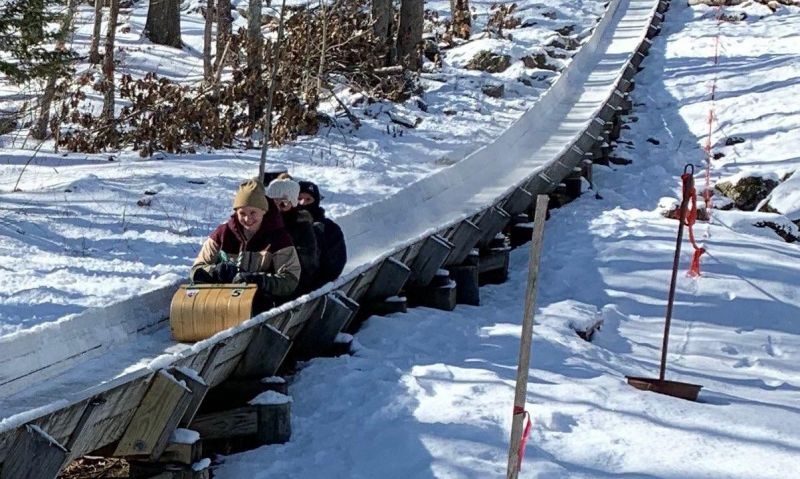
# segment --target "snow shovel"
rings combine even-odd
[[[672,315],[683,233],[684,226],[687,216],[687,209],[694,186],[694,166],[689,164],[684,167],[683,182],[682,201],[680,206],[679,221],[671,282],[669,291],[663,338],[659,379],[650,378],[626,376],[628,384],[640,390],[650,391],[688,400],[695,401],[702,386],[688,383],[665,380],[666,360],[668,347],[669,333]]]
[[[190,284],[181,286],[173,296],[170,308],[170,325],[172,336],[175,340],[182,342],[194,342],[209,338],[218,332],[239,324],[253,317],[253,306],[257,288],[254,284]]]

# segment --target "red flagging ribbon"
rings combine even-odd
[[[697,219],[697,194],[692,173],[683,173],[681,177],[683,185],[683,195],[684,193],[683,204],[685,205],[688,199],[692,204],[685,216],[685,223],[688,228],[689,236],[690,241],[694,249],[694,253],[690,268],[687,274],[691,277],[696,277],[700,275],[700,257],[705,253],[705,249],[699,246],[696,242],[693,230],[693,227]]]
[[[521,466],[522,462],[527,441],[529,437],[531,431],[532,423],[530,418],[530,414],[522,407],[514,406],[514,415],[522,414],[526,417],[527,421],[523,431],[521,440],[518,452],[518,471],[521,471]]]

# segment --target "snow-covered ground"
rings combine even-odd
[[[185,276],[205,236],[230,214],[230,202],[238,182],[257,173],[259,151],[227,150],[191,155],[160,155],[141,160],[136,152],[116,152],[103,155],[53,154],[50,141],[38,148],[21,130],[0,139],[0,337],[84,311],[88,307],[103,306],[151,290]],[[324,204],[334,218],[385,197],[457,161],[497,136],[534,103],[556,76],[552,71],[524,67],[519,57],[543,51],[544,46],[559,36],[553,30],[573,25],[574,37],[585,38],[603,11],[603,2],[592,0],[519,1],[516,15],[527,25],[513,30],[513,40],[492,38],[482,32],[489,16],[490,4],[476,4],[474,40],[445,52],[443,69],[424,76],[426,112],[420,108],[416,98],[399,105],[383,102],[350,106],[363,122],[358,130],[332,128],[269,153],[269,162],[287,167],[291,175],[316,180],[325,196]],[[150,72],[185,81],[197,80],[202,71],[202,30],[196,2],[184,3],[184,50],[151,45],[142,35],[148,2],[137,2],[131,11],[121,16],[119,74],[129,73],[135,77]],[[483,48],[510,54],[514,63],[505,72],[494,74],[464,69],[463,64]],[[78,16],[81,21],[74,43],[84,49],[91,33],[91,8],[83,5]],[[488,83],[505,85],[505,97],[497,99],[483,94],[480,87]],[[391,122],[389,114],[422,121],[412,130]],[[445,15],[450,2],[427,2],[425,7]],[[343,97],[357,102],[358,92],[342,92]],[[244,25],[246,20],[235,14],[235,26]],[[0,83],[0,95],[10,92]]]
[[[699,280],[685,276],[692,250],[685,242],[672,327],[667,378],[703,385],[698,403],[639,391],[625,384],[624,375],[657,377],[663,322],[677,223],[662,216],[658,205],[679,194],[679,176],[686,162],[698,164],[698,185],[703,186],[702,168],[711,79],[718,75],[714,148],[726,156],[715,161],[712,180],[753,171],[777,176],[798,169],[800,70],[800,10],[771,10],[756,4],[723,10],[746,12],[745,22],[717,24],[714,9],[674,3],[636,82],[635,107],[616,154],[634,160],[630,166],[595,168],[594,192],[553,213],[546,229],[527,408],[534,419],[521,477],[752,478],[795,477],[800,446],[800,247],[784,242],[770,230],[751,226],[770,214],[714,211],[712,225],[698,224],[698,236],[707,248]],[[214,477],[486,478],[503,476],[505,470],[528,255],[525,248],[513,251],[510,282],[482,289],[482,305],[447,313],[421,308],[402,315],[370,318],[357,337],[355,355],[310,361],[293,379],[293,439],[285,445],[265,447],[221,459]],[[601,318],[605,323],[592,343],[583,342],[569,326]],[[716,33],[721,33],[720,67],[712,66]],[[727,136],[743,136],[745,143],[724,147]]]

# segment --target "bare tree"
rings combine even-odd
[[[180,23],[180,0],[150,0],[145,27],[145,33],[148,38],[155,43],[180,48],[182,47]]]
[[[212,77],[211,53],[212,33],[213,29],[214,13],[215,4],[214,0],[207,0],[205,18],[204,33],[203,56],[204,76],[205,82],[210,82]]]
[[[39,117],[31,131],[33,138],[41,140],[45,138],[47,134],[47,126],[49,122],[51,105],[55,94],[56,81],[58,80],[59,75],[55,74],[51,74],[48,79],[40,103]],[[58,33],[55,49],[58,51],[63,50],[68,36],[71,30],[74,16],[77,6],[78,0],[67,0],[67,9]]]
[[[114,55],[115,35],[119,12],[119,0],[110,0],[110,8],[105,45],[105,49],[103,65],[103,71],[104,77],[103,81],[104,97],[102,116],[107,123],[111,123],[115,117],[115,83],[114,76],[115,72]]]
[[[266,115],[263,126],[263,139],[259,167],[259,176],[263,181],[266,164],[266,159],[268,147],[271,139],[272,127],[272,108],[273,98],[277,82],[278,68],[282,54],[284,31],[284,23],[286,11],[286,0],[282,0],[276,43],[273,50],[274,54],[272,61],[272,68],[266,108]]]
[[[424,0],[402,0],[398,27],[397,44],[397,55],[400,63],[404,66],[411,69],[417,70],[420,66],[418,46],[422,39],[424,7]]]
[[[90,49],[89,60],[91,63],[96,64],[100,62],[99,46],[100,40],[103,15],[102,11],[105,1],[106,0],[95,0],[94,5],[94,26],[92,40]]]
[[[251,85],[253,90],[248,93],[248,111],[251,125],[255,126],[262,112],[260,106],[256,105],[255,98],[256,92],[261,89],[261,53],[263,40],[261,30],[262,4],[262,0],[249,0],[248,9],[247,52],[247,69],[248,73],[254,80]]]
[[[219,68],[224,56],[221,52],[225,51],[231,35],[232,22],[231,9],[231,0],[217,0],[217,6],[216,10],[217,22],[216,59],[215,67]]]
[[[455,35],[461,38],[468,39],[471,33],[471,14],[469,4],[469,0],[450,0],[452,20],[453,32]]]
[[[375,34],[384,44],[388,43],[391,23],[393,16],[392,0],[372,0],[371,10],[373,22],[373,29]]]

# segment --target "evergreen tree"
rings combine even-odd
[[[0,61],[0,74],[6,75],[10,80],[17,84],[36,79],[67,75],[70,71],[75,54],[67,49],[53,49],[59,35],[59,29],[54,25],[62,23],[61,17],[66,11],[64,0],[6,0],[0,11]]]

